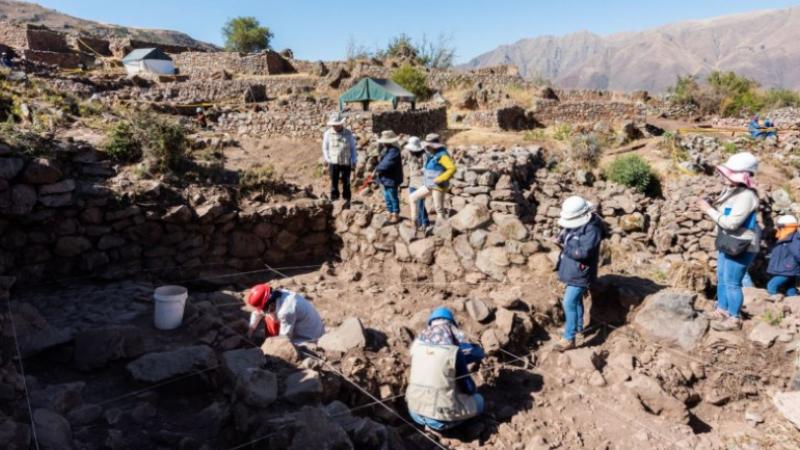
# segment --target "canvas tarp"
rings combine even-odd
[[[416,97],[411,93],[393,81],[384,79],[364,78],[340,96],[339,101],[340,110],[347,103],[359,102],[366,103],[373,101],[390,101],[395,109],[399,101],[403,101],[410,102],[414,109]]]
[[[131,76],[144,73],[160,75],[174,75],[176,71],[173,62],[168,60],[141,60],[139,61],[132,61],[123,63],[128,75]]]

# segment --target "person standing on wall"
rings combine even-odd
[[[753,178],[758,168],[758,159],[748,151],[732,155],[724,164],[717,166],[717,172],[726,188],[713,203],[703,198],[697,200],[696,205],[703,212],[717,225],[716,247],[718,251],[717,270],[717,309],[707,315],[712,321],[712,328],[718,331],[727,331],[741,328],[742,322],[740,312],[743,302],[742,281],[748,267],[756,257],[760,245],[761,233],[757,220],[759,201]]]
[[[425,163],[424,149],[419,138],[413,135],[404,146],[402,155],[405,166],[404,171],[408,177],[408,189],[409,195],[413,193],[424,186],[423,164]],[[417,228],[425,230],[430,226],[430,223],[425,205],[425,199],[420,199],[417,204],[417,215],[411,218],[414,222]]]
[[[344,209],[349,209],[351,200],[351,191],[350,182],[351,174],[357,164],[357,152],[355,138],[351,131],[344,127],[345,121],[344,115],[340,113],[332,113],[327,123],[329,127],[323,135],[322,150],[324,163],[329,172],[331,187],[330,195],[331,201],[336,201],[340,198],[339,185],[340,178],[342,185],[342,196],[344,200]]]
[[[566,285],[564,296],[562,301],[565,318],[565,326],[563,336],[555,346],[555,350],[561,352],[576,348],[576,336],[583,331],[584,313],[583,298],[590,285],[596,280],[599,266],[600,246],[604,233],[600,218],[594,213],[592,205],[580,196],[573,196],[566,199],[562,206],[558,223],[563,230],[556,240],[561,250],[556,270],[560,281]]]
[[[404,179],[402,157],[398,147],[399,143],[399,137],[391,130],[382,131],[377,141],[380,147],[380,154],[375,171],[378,182],[383,188],[384,197],[390,222],[395,223],[399,221],[399,188],[402,184]]]
[[[423,144],[426,152],[423,169],[424,179],[424,186],[409,195],[410,212],[412,221],[418,215],[418,201],[432,195],[435,210],[437,215],[437,225],[442,224],[448,217],[447,210],[445,206],[445,195],[449,187],[449,181],[456,172],[456,166],[446,148],[442,143],[439,134],[428,134]]]

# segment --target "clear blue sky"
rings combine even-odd
[[[681,20],[706,18],[720,15],[798,5],[800,1],[762,0],[671,0],[667,1],[619,0],[552,0],[548,1],[522,0],[405,0],[394,2],[379,0],[117,0],[39,0],[39,4],[82,18],[134,27],[176,29],[204,41],[221,44],[220,30],[226,19],[238,16],[255,16],[275,33],[273,48],[293,48],[296,57],[304,59],[342,59],[350,36],[360,44],[373,48],[384,45],[393,36],[404,32],[417,39],[423,36],[436,37],[441,33],[452,36],[452,43],[457,49],[457,61],[462,62],[499,45],[544,34],[564,34],[585,29],[600,34],[639,30]]]

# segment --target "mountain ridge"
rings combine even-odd
[[[800,89],[800,47],[792,45],[800,40],[800,6],[775,10],[765,10],[671,23],[640,31],[628,31],[603,35],[584,30],[559,36],[546,35],[522,39],[477,56],[460,68],[472,69],[501,64],[513,64],[518,66],[522,75],[531,78],[544,78],[561,87],[631,91],[641,89],[661,93],[674,83],[677,76],[689,74],[703,76],[713,70],[731,70],[754,79],[766,87],[783,87]]]

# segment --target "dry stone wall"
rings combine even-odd
[[[194,78],[203,78],[218,74],[224,71],[232,75],[259,76],[294,73],[294,69],[289,62],[278,53],[273,51],[266,51],[261,53],[247,54],[235,52],[185,52],[174,55],[173,59],[181,74],[189,75]]]
[[[223,188],[195,190],[191,196],[182,189],[175,189],[155,181],[122,184],[127,196],[115,191],[114,168],[91,151],[73,149],[49,158],[28,159],[11,153],[0,157],[0,275],[13,275],[23,282],[88,274],[119,279],[143,271],[154,271],[163,277],[188,277],[229,270],[262,269],[265,262],[271,265],[300,264],[326,259],[329,252],[329,203],[305,198],[288,204],[241,204],[236,195]]]

